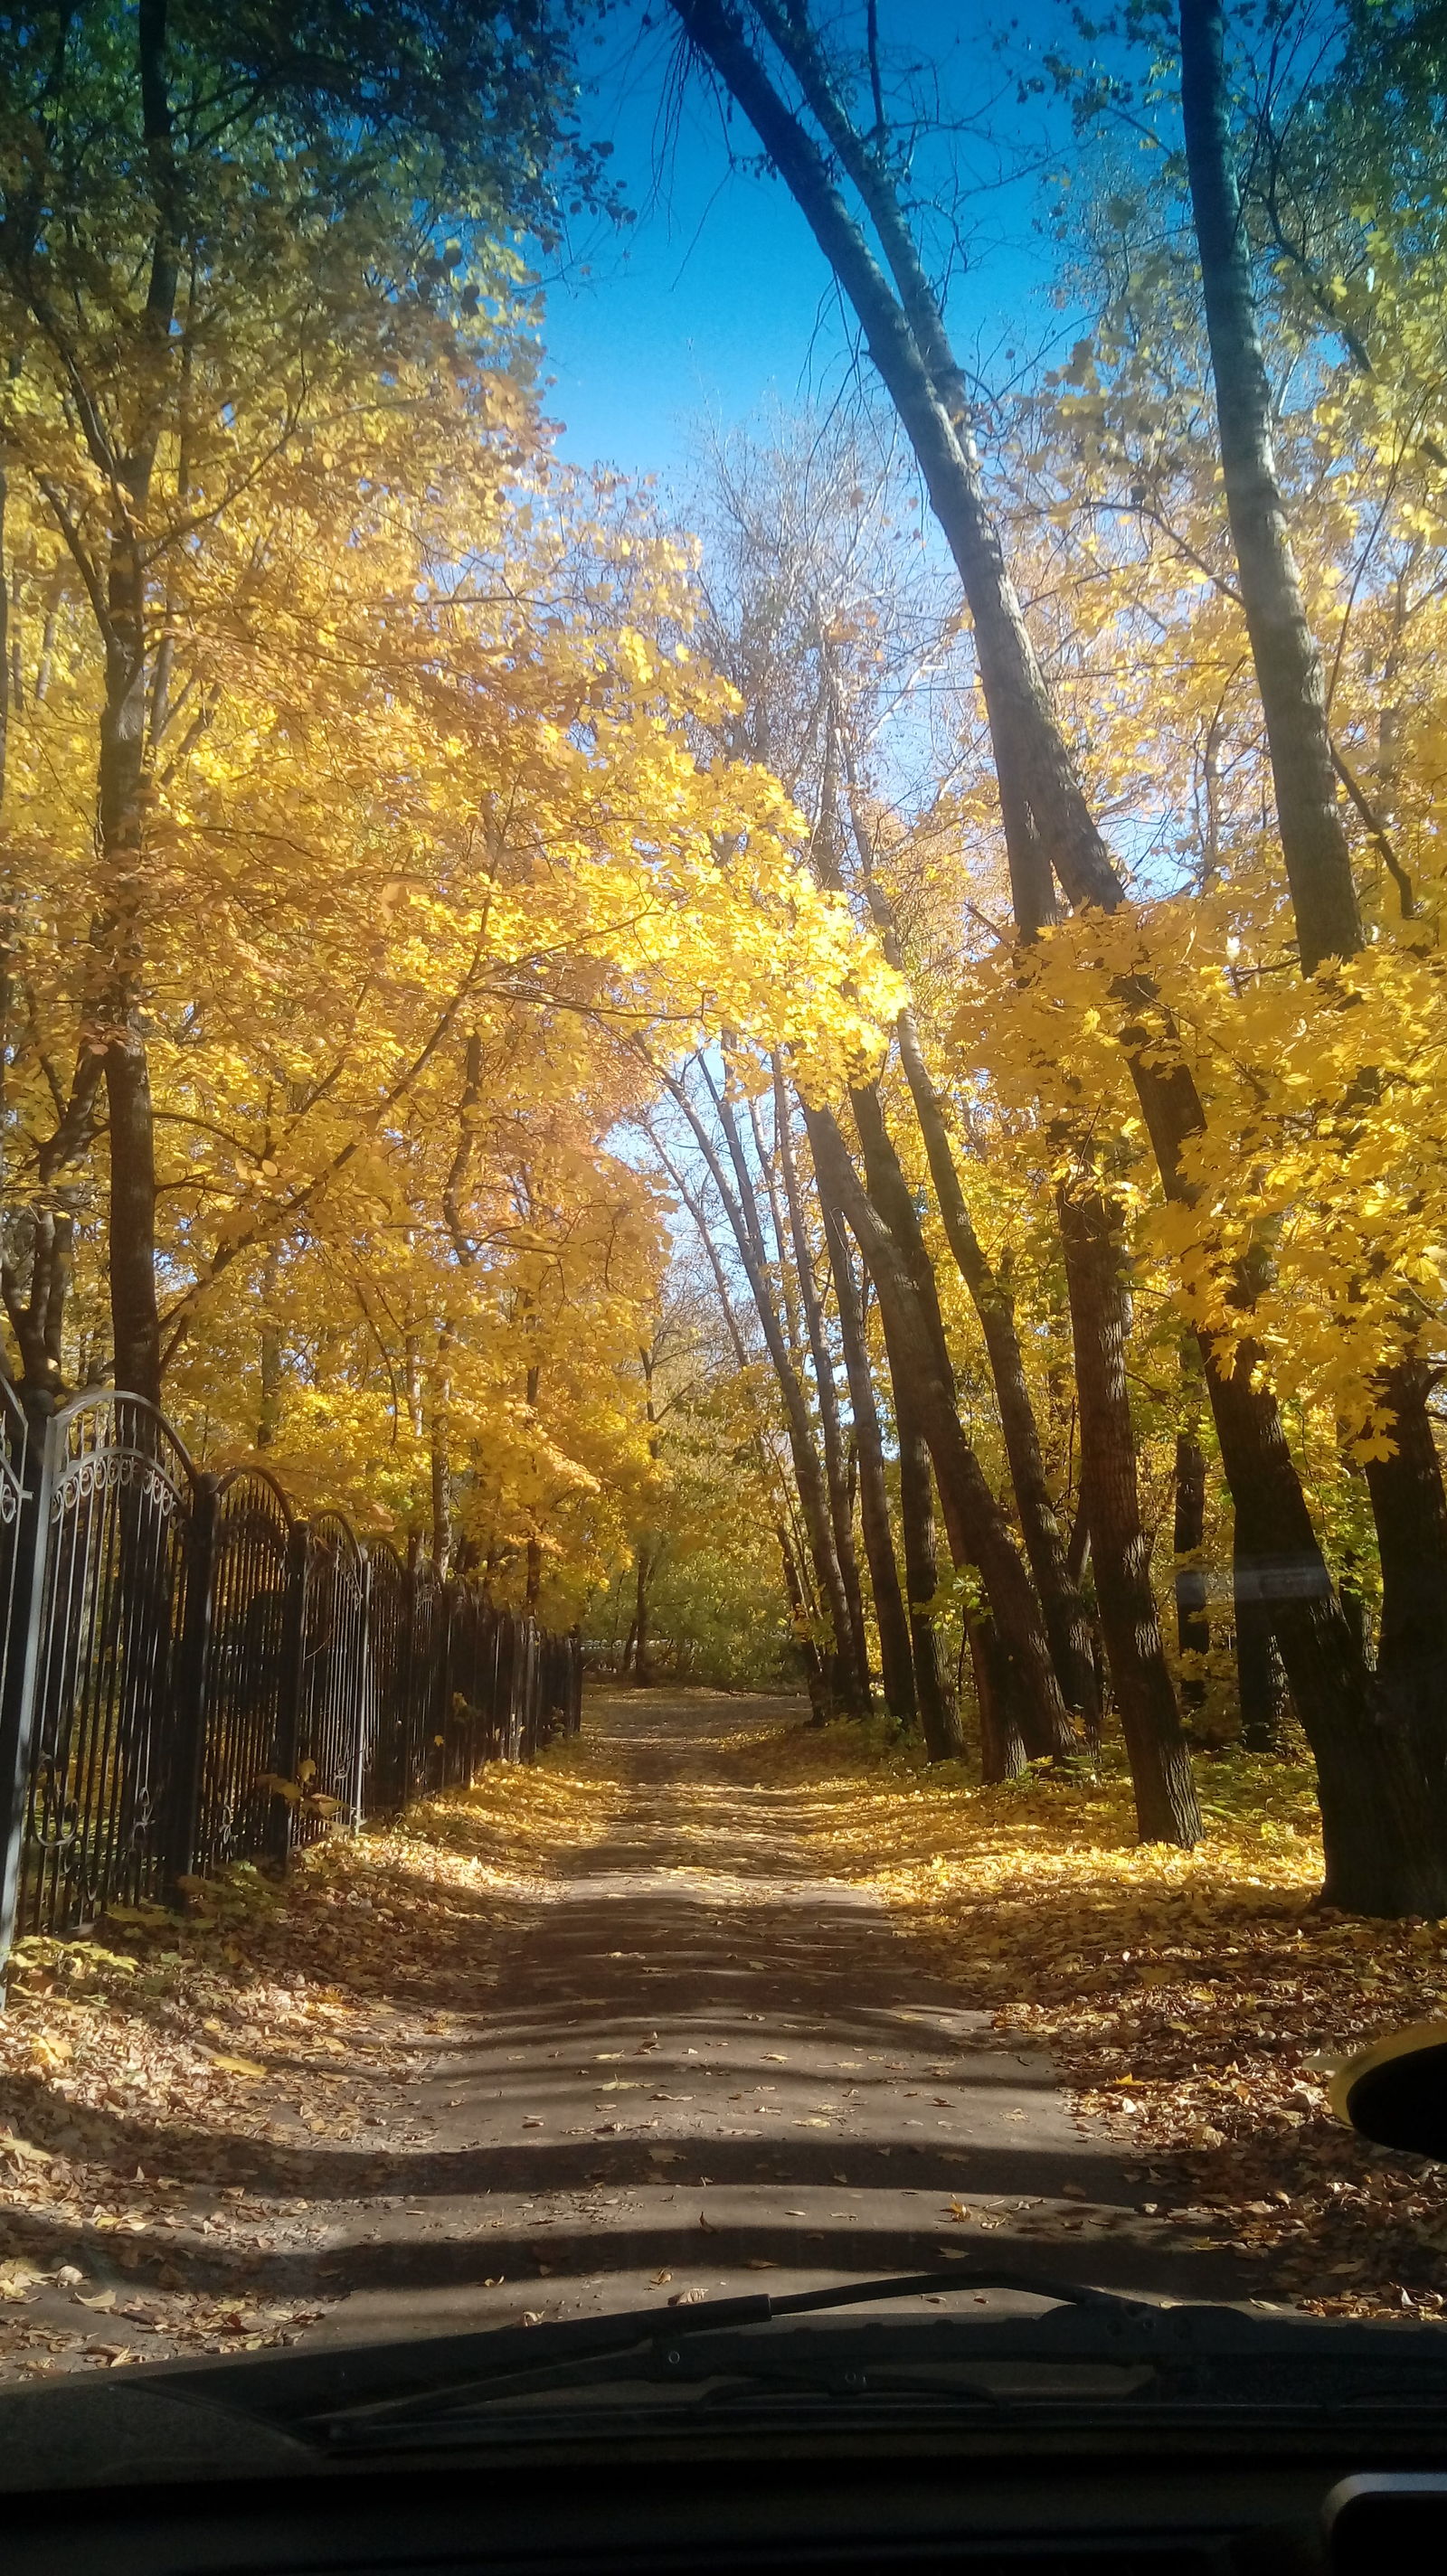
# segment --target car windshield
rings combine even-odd
[[[1440,810],[1447,630],[1443,48],[1427,0],[1180,0],[1092,28],[1064,0],[956,11],[919,0],[406,0],[37,0],[0,20],[0,2093],[0,2396],[41,2379],[714,2307],[906,2277],[885,2316],[1093,2325],[1071,2291],[1271,2317],[1441,2319],[1447,2140],[1337,2069],[1394,2030],[1447,2046],[1446,1034]],[[803,2310],[771,2384],[780,2402],[828,2336]]]

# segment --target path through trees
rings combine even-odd
[[[1352,2309],[1428,2307],[1447,2192],[1328,2122],[1314,2065],[1321,2045],[1423,2010],[1442,1967],[1438,1934],[1311,1915],[1315,1854],[1287,1816],[1212,1819],[1216,1859],[1136,1846],[1124,1783],[1089,1804],[1065,1781],[983,1792],[872,1752],[859,1728],[812,1729],[797,1701],[595,1692],[581,1738],[553,1747],[537,1769],[490,1764],[476,1786],[303,1854],[280,1889],[243,1870],[201,1892],[188,1922],[120,1909],[85,1944],[23,1943],[0,2039],[10,2127],[0,2174],[0,2365],[11,2374],[313,2338],[336,2341],[641,2306],[897,2270],[1010,2265],[1160,2296],[1324,2298]]]

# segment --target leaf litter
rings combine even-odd
[[[407,2164],[428,2146],[433,2123],[415,2104],[414,2079],[452,2036],[474,2026],[507,1910],[544,1892],[559,1848],[604,1831],[612,1795],[573,1745],[566,1778],[551,1766],[490,1765],[475,1789],[413,1808],[402,1823],[353,1835],[333,1832],[297,1856],[284,1880],[244,1867],[186,1885],[184,1916],[155,1906],[115,1907],[75,1941],[32,1938],[16,1946],[0,2028],[0,2379],[290,2343],[337,2302],[336,2252],[408,2186]]]
[[[880,1726],[843,1723],[739,1739],[740,1779],[798,1790],[793,1819],[841,1877],[874,1886],[930,1948],[968,2006],[989,2010],[995,2029],[1045,2045],[1071,2087],[1077,2110],[1103,2120],[1134,2162],[1142,2213],[1177,2228],[1193,2246],[1228,2246],[1259,2265],[1259,2295],[1329,2315],[1442,2314],[1447,2297],[1447,2166],[1370,2145],[1331,2117],[1325,2088],[1333,2065],[1390,2028],[1447,2014],[1447,1923],[1353,1919],[1318,1905],[1321,1856],[1311,1769],[1231,1752],[1198,1765],[1208,1837],[1194,1853],[1136,1844],[1129,1783],[1107,1756],[1098,1775],[1034,1770],[1019,1782],[982,1790],[955,1764],[926,1770]],[[1021,2232],[1051,2232],[1047,2215]]]

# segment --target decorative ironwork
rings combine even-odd
[[[204,1685],[204,1746],[194,1847],[177,1855],[196,1873],[265,1850],[276,1792],[261,1784],[275,1772],[284,1720],[286,1687],[298,1655],[305,1535],[278,1483],[265,1472],[247,1468],[234,1471],[219,1481]]]
[[[80,1398],[54,1417],[48,1431],[47,1525],[38,1536],[43,1559],[26,1796],[26,1859],[17,1912],[22,1931],[83,1929],[107,1904],[155,1899],[162,1894],[165,1856],[158,1824],[169,1791],[168,1765],[176,1749],[172,1718],[185,1613],[189,1530],[195,1477],[185,1450],[161,1415],[141,1398],[107,1393]]]
[[[55,1413],[0,1381],[0,1960],[18,1932],[76,1933],[113,1905],[176,1900],[193,1879],[238,1859],[278,1862],[340,1821],[355,1827],[426,1792],[467,1785],[489,1759],[532,1760],[553,1733],[577,1728],[581,1696],[581,1643],[496,1610],[472,1583],[449,1582],[380,1541],[364,1550],[342,1514],[299,1520],[276,1479],[251,1466],[215,1478],[198,1471],[165,1417],[138,1397],[93,1389]]]

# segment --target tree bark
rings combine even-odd
[[[1250,1588],[1249,1582],[1235,1586],[1234,1599],[1235,1649],[1242,1746],[1256,1753],[1279,1755],[1287,1706],[1286,1679],[1275,1639],[1269,1608]]]
[[[825,1667],[812,1633],[812,1605],[806,1589],[807,1556],[804,1545],[797,1546],[787,1522],[794,1517],[786,1493],[784,1513],[774,1522],[793,1627],[800,1648],[813,1717],[819,1723],[828,1715]],[[654,1136],[653,1141],[668,1176],[693,1221],[711,1271],[727,1334],[741,1374],[749,1368],[748,1354],[734,1309],[727,1278],[700,1200],[684,1175]],[[762,1429],[755,1419],[753,1440],[761,1481],[767,1489],[773,1482]]]
[[[271,1311],[279,1276],[279,1250],[274,1242],[269,1246],[263,1266],[261,1286],[262,1318],[259,1337],[259,1393],[256,1440],[258,1450],[273,1446],[279,1425],[284,1381],[281,1336]],[[418,1427],[414,1420],[414,1436]]]
[[[901,1587],[890,1520],[881,1428],[850,1244],[841,1218],[820,1190],[849,1386],[858,1467],[861,1522],[878,1632],[885,1706],[902,1724],[912,1723],[917,1713],[910,1624]]]
[[[804,1673],[813,1722],[821,1724],[827,1713],[824,1673],[819,1653],[808,1628],[808,1611],[798,1566],[788,1532],[782,1522],[775,1524],[775,1534],[780,1550],[785,1589]]]
[[[938,1583],[929,1446],[912,1401],[907,1369],[896,1372],[890,1359],[899,1459],[901,1518],[909,1605],[910,1637],[921,1728],[929,1761],[957,1759],[964,1749],[958,1704],[943,1661],[933,1605]]]
[[[1382,1394],[1395,1411],[1393,1458],[1367,1460],[1364,1471],[1371,1499],[1381,1561],[1382,1611],[1377,1662],[1378,1690],[1390,1725],[1405,1729],[1415,1742],[1428,1796],[1447,1837],[1447,1738],[1443,1702],[1447,1673],[1447,1500],[1427,1399],[1435,1375],[1418,1361],[1405,1360],[1381,1379]]]
[[[1064,1704],[1088,1734],[1098,1731],[1099,1717],[1088,1623],[1080,1593],[1069,1572],[1064,1538],[1048,1482],[1011,1299],[978,1242],[960,1184],[942,1104],[925,1064],[912,1014],[905,1011],[897,1023],[901,1056],[924,1142],[947,1239],[979,1320],[990,1367],[1025,1548],[1039,1595]]]
[[[958,1430],[955,1380],[939,1305],[935,1272],[912,1195],[884,1119],[876,1085],[856,1087],[850,1094],[863,1148],[868,1194],[898,1250],[914,1290],[920,1319],[930,1344],[934,1369],[940,1385],[948,1388],[950,1405]],[[1022,1687],[1017,1713],[1029,1755],[1034,1759],[1055,1759],[1077,1750],[1077,1739],[1056,1673],[1049,1697],[1040,1701],[1031,1689]],[[1032,1615],[1043,1624],[1043,1606],[1032,1603]],[[1000,1621],[1000,1609],[992,1603],[992,1614]],[[940,1425],[942,1437],[949,1437],[947,1426]],[[1049,1626],[1044,1627],[1049,1651]]]
[[[1014,1712],[1007,1676],[993,1624],[987,1617],[971,1616],[965,1623],[980,1720],[982,1786],[999,1785],[1021,1776],[1029,1765],[1027,1752]]]
[[[1362,945],[1362,929],[1329,742],[1322,666],[1304,604],[1276,467],[1271,430],[1271,394],[1260,341],[1245,227],[1231,149],[1224,67],[1224,21],[1221,0],[1180,0],[1181,94],[1188,175],[1202,276],[1226,500],[1241,598],[1265,719],[1283,853],[1305,974],[1329,958],[1352,956]]]
[[[160,1403],[161,1345],[156,1279],[155,1146],[147,1057],[140,1019],[139,979],[144,950],[143,804],[148,686],[145,559],[134,521],[149,496],[159,435],[159,413],[150,403],[133,451],[118,463],[117,478],[127,497],[111,532],[106,608],[106,687],[101,719],[98,785],[99,835],[105,879],[97,1034],[104,1048],[110,1159],[109,1258],[114,1368],[117,1385]],[[143,327],[157,364],[172,327],[178,272],[174,167],[165,69],[166,0],[140,0],[136,22],[143,137],[156,215]]]
[[[11,1228],[29,1223],[29,1275],[22,1299],[18,1266],[7,1260],[0,1262],[0,1292],[20,1358],[22,1386],[46,1390],[54,1400],[63,1392],[62,1350],[65,1308],[73,1274],[74,1217],[67,1212],[34,1207],[13,1212],[9,1220]]]
[[[1134,1434],[1130,1416],[1124,1354],[1129,1324],[1129,1302],[1123,1249],[1106,1202],[1094,1191],[1082,1199],[1061,1193],[1060,1221],[1073,1330],[1081,1432],[1082,1482],[1104,1641],[1130,1764],[1140,1838],[1190,1848],[1201,1836],[1201,1821],[1188,1755],[1164,1650],[1150,1577],[1149,1552],[1140,1517]]]
[[[834,1120],[826,1111],[805,1110],[815,1163],[834,1201],[847,1218],[874,1281],[884,1319],[895,1386],[923,1431],[933,1460],[953,1561],[977,1567],[1010,1669],[1025,1741],[1051,1755],[1074,1746],[1075,1738],[1058,1687],[1034,1589],[1006,1522],[959,1422],[956,1392],[936,1306],[931,1313],[932,1280],[923,1298],[898,1243],[870,1194],[861,1186]]]
[[[652,1678],[649,1607],[649,1590],[652,1565],[646,1545],[640,1545],[637,1552],[635,1572],[635,1610],[633,1626],[635,1680],[641,1686],[651,1685]]]
[[[867,1708],[870,1696],[869,1657],[860,1574],[854,1541],[853,1512],[845,1445],[842,1435],[834,1373],[805,1222],[790,1124],[790,1107],[778,1051],[772,1063],[777,1147],[783,1175],[790,1236],[807,1341],[813,1368],[835,1549],[845,1598],[852,1652]],[[783,1238],[778,1235],[782,1267],[788,1259]]]
[[[781,1394],[798,1495],[821,1596],[828,1609],[834,1640],[834,1669],[843,1706],[862,1715],[868,1700],[855,1664],[848,1603],[835,1546],[827,1489],[801,1383],[793,1365],[767,1277],[767,1263],[752,1193],[752,1181],[727,1104],[713,1095],[738,1187],[731,1190],[717,1149],[682,1082],[665,1076],[667,1088],[685,1116],[711,1174],[731,1227]]]
[[[99,770],[99,829],[106,884],[106,917],[99,931],[102,971],[94,1034],[102,1049],[107,1100],[110,1168],[108,1246],[114,1370],[117,1385],[159,1404],[161,1391],[160,1325],[156,1282],[155,1147],[147,1057],[138,1015],[138,979],[142,950],[143,789],[145,706],[144,578],[137,547],[118,529],[112,545],[109,608],[116,641],[107,654],[107,696],[102,716]]]
[[[430,1423],[431,1562],[438,1579],[445,1579],[450,1569],[452,1549],[452,1497],[450,1443],[450,1356],[453,1334],[446,1323],[439,1329],[433,1378]]]
[[[1181,1657],[1204,1657],[1210,1650],[1206,1573],[1200,1559],[1204,1538],[1206,1487],[1205,1455],[1195,1433],[1184,1430],[1177,1432],[1175,1448],[1173,1547],[1176,1562],[1174,1576],[1178,1651]],[[1199,1709],[1205,1699],[1205,1676],[1184,1671],[1179,1695],[1185,1708]]]

